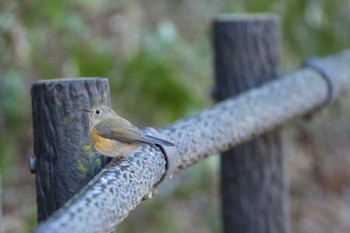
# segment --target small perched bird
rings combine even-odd
[[[97,105],[87,109],[83,109],[90,114],[89,115],[90,123],[89,122],[90,130],[90,137],[94,146],[98,152],[106,156],[117,158],[121,158],[143,144],[149,145],[153,147],[157,145],[174,146],[174,144],[168,141],[145,134],[138,128],[125,119],[121,117],[114,111],[110,108],[104,105]]]

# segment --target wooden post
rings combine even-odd
[[[35,165],[38,213],[38,221],[44,220],[56,210],[60,207],[92,178],[95,176],[106,163],[106,158],[96,153],[90,144],[90,140],[88,135],[89,127],[88,116],[82,109],[98,103],[102,103],[110,105],[110,97],[108,80],[104,78],[81,78],[77,79],[63,79],[39,81],[34,83],[31,90],[32,96],[34,142]]]
[[[221,155],[221,190],[224,232],[257,233],[284,233],[289,232],[288,217],[288,192],[286,182],[286,176],[281,146],[281,140],[279,130],[275,131],[256,138],[246,143],[242,144]],[[236,95],[248,89],[254,88],[276,78],[280,75],[280,41],[281,37],[279,29],[278,18],[273,15],[262,15],[220,16],[214,20],[213,34],[215,54],[215,70],[216,86],[213,93],[217,101]]]

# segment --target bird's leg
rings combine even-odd
[[[118,164],[123,156],[120,156],[116,157],[112,158],[112,159],[109,163],[108,165],[110,166]]]

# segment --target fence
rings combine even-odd
[[[279,52],[280,36],[277,17],[269,15],[225,17],[216,17],[213,27],[217,86],[214,90],[215,99],[222,100],[240,92],[239,95],[222,101],[214,106],[186,119],[182,119],[156,132],[150,129],[149,131],[175,142],[176,147],[159,150],[145,146],[139,148],[126,157],[120,163],[106,166],[98,173],[106,161],[89,147],[87,117],[80,111],[82,107],[101,102],[109,104],[109,93],[107,79],[85,79],[41,81],[33,85],[33,113],[36,163],[33,169],[36,173],[38,198],[38,210],[40,223],[34,232],[113,232],[115,228],[152,190],[156,186],[174,173],[214,154],[225,152],[222,158],[222,179],[224,192],[222,196],[225,232],[289,232],[288,219],[288,195],[286,191],[283,156],[280,149],[278,128],[293,118],[311,114],[350,88],[350,50],[333,56],[311,60],[301,69],[278,79],[279,73]],[[86,182],[97,173],[97,175],[85,186]],[[235,151],[227,152],[233,146]],[[237,171],[238,164],[242,169]]]

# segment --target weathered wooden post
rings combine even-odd
[[[288,218],[288,190],[286,182],[286,174],[281,146],[281,140],[279,130],[275,131],[256,138],[225,153],[221,157],[221,190],[224,232],[257,233],[285,233],[289,231]],[[216,85],[213,93],[217,101],[239,94],[244,91],[261,85],[280,76],[280,50],[281,38],[278,20],[277,16],[261,14],[261,15],[219,16],[214,20],[213,30],[215,57],[215,69]]]
[[[36,173],[37,202],[38,208],[38,221],[44,220],[76,193],[81,188],[95,175],[99,172],[106,162],[106,158],[96,153],[91,147],[88,132],[89,125],[87,114],[82,109],[98,103],[102,103],[110,105],[110,97],[108,80],[104,78],[80,78],[76,79],[67,79],[47,80],[35,82],[32,87],[32,97],[34,144],[35,163],[33,167]]]

